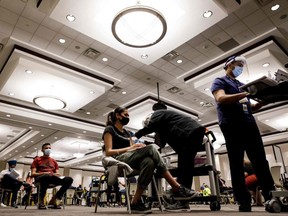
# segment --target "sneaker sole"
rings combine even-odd
[[[191,212],[191,209],[166,209],[163,211],[172,212]]]
[[[188,197],[173,197],[175,201],[176,200],[189,200],[193,199],[193,198],[198,196],[197,192],[196,194],[195,192],[192,196]]]
[[[135,210],[131,210],[131,213],[134,214],[151,214],[152,212],[152,210],[141,211]]]

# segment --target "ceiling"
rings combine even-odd
[[[21,163],[30,164],[35,155],[39,154],[43,142],[52,142],[53,156],[61,166],[87,170],[102,170],[101,161],[101,148],[103,144],[101,138],[105,125],[107,114],[117,106],[127,106],[132,120],[127,127],[133,131],[141,128],[143,119],[152,111],[151,107],[158,99],[157,83],[159,87],[159,97],[172,109],[188,115],[213,131],[217,138],[216,145],[222,145],[224,141],[218,126],[214,100],[210,91],[205,90],[210,87],[214,78],[224,74],[223,64],[230,55],[240,54],[246,57],[248,63],[244,74],[239,78],[246,83],[264,75],[274,78],[274,74],[278,69],[287,73],[288,61],[288,0],[195,0],[192,5],[190,0],[175,1],[169,0],[155,1],[145,0],[139,1],[133,0],[127,1],[107,0],[44,0],[0,0],[0,156],[1,160],[16,159]],[[134,48],[126,46],[114,39],[110,29],[112,20],[122,9],[137,4],[153,7],[165,17],[167,24],[167,32],[163,40],[153,46],[145,48]],[[280,143],[284,151],[288,151],[287,142],[288,114],[286,100],[268,105],[255,114],[265,145]],[[43,109],[33,103],[34,98],[47,95],[59,98],[66,102],[66,108],[56,111]],[[210,9],[214,15],[203,20],[202,13]],[[75,22],[68,22],[65,18],[69,13],[76,16]],[[279,3],[280,9],[271,12],[271,6]],[[163,152],[163,156],[172,154],[168,146]],[[225,153],[225,144],[215,151]],[[148,54],[148,58],[142,60],[140,56],[144,52]],[[81,158],[75,157],[75,153],[86,154]],[[263,63],[270,63],[269,67],[263,67]],[[65,43],[60,43],[58,39],[65,39]],[[150,136],[143,139],[151,140]]]

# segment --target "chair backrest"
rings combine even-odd
[[[276,166],[271,166],[270,170],[271,172],[271,174],[273,178],[275,185],[279,187],[280,185],[281,187],[280,177],[281,179],[281,165],[274,165]]]

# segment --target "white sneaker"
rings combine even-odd
[[[3,203],[1,203],[1,207],[6,207],[8,206]]]

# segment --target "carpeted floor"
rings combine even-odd
[[[128,213],[126,207],[98,207],[97,213],[94,213],[94,207],[78,206],[66,206],[65,209],[57,210],[53,209],[41,210],[37,210],[35,206],[30,206],[25,210],[23,206],[17,209],[9,207],[4,208],[0,206],[0,215],[3,216],[27,216],[72,216],[76,216],[99,215],[109,215],[113,214],[113,216],[122,215],[127,215]],[[287,212],[275,213],[269,213],[264,210],[264,207],[253,207],[252,212],[248,213],[242,213],[238,211],[238,207],[235,205],[222,205],[220,211],[211,211],[209,205],[190,205],[190,212],[169,212],[165,211],[161,212],[158,208],[152,209],[152,214],[162,216],[160,215],[171,216],[176,214],[197,215],[205,216],[222,215],[232,215],[259,216],[272,215],[276,216],[281,215],[287,215]]]

